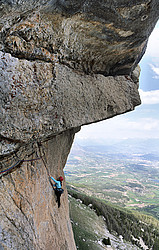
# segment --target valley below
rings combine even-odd
[[[82,146],[79,143],[75,142],[66,165],[65,172],[67,182],[72,184],[85,194],[103,199],[119,206],[127,208],[131,210],[136,210],[141,211],[153,216],[159,220],[159,156],[157,151],[158,145],[158,140],[152,141],[132,142],[126,141],[112,145],[99,145],[99,144],[84,142]],[[151,150],[147,148],[151,146]]]
[[[79,142],[75,141],[67,162],[65,170],[65,174],[67,183],[67,187],[69,195],[70,215],[77,249],[82,250],[88,249],[92,250],[101,249],[116,250],[114,249],[125,250],[129,249],[133,250],[142,249],[146,250],[151,249],[156,250],[159,246],[159,169],[158,140],[143,140],[139,141],[133,140],[122,140],[124,141],[101,145],[99,143],[86,141]]]

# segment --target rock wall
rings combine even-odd
[[[63,169],[73,141],[75,130],[72,129],[54,137],[38,146],[34,144],[27,146],[27,152],[29,151],[32,155],[24,158],[28,160],[35,159],[39,156],[43,158],[36,161],[30,161],[22,163],[17,170],[3,176],[0,181],[0,201],[1,199],[0,208],[0,249],[27,249],[44,249],[48,250],[52,249],[71,250],[76,249],[73,236],[71,223],[69,217],[67,192],[64,180],[63,188],[65,190],[61,197],[61,205],[59,209],[56,202],[56,197],[48,177],[48,173],[56,178],[60,175],[64,176]],[[18,151],[17,154],[19,156]]]
[[[80,126],[103,120],[132,110],[141,103],[138,91],[138,83],[140,70],[137,65],[145,51],[148,38],[154,27],[159,15],[159,0],[140,0],[136,1],[122,0],[89,1],[85,0],[35,0],[1,0],[0,5],[0,120],[0,197],[1,201],[0,220],[0,249],[75,249],[75,244],[73,238],[68,212],[67,190],[62,196],[62,205],[58,211],[55,196],[48,178],[48,173],[56,178],[63,174],[63,170],[75,133],[80,130]]]
[[[20,144],[28,141],[33,138],[45,138],[53,134],[57,134],[68,129],[90,123],[102,120],[127,111],[133,110],[135,106],[140,104],[140,100],[138,92],[138,84],[133,82],[132,78],[126,76],[105,77],[99,74],[93,75],[87,75],[80,72],[76,72],[68,67],[58,63],[53,66],[52,63],[37,61],[30,61],[18,59],[13,57],[9,54],[0,52],[1,64],[1,76],[2,82],[1,86],[2,96],[1,102],[2,106],[1,118],[1,135],[6,138],[19,141]]]

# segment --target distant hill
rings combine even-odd
[[[151,154],[155,154],[159,156],[159,138],[145,139],[132,139],[112,140],[113,141],[107,140],[109,141],[101,140],[85,139],[81,139],[77,138],[74,144],[71,152],[74,153],[77,151],[82,153],[82,150],[95,152],[109,153],[107,152],[116,153],[136,153],[147,154],[147,153]]]
[[[104,142],[84,140],[76,140],[70,154],[64,171],[65,171],[66,180],[79,188],[88,195],[93,195],[97,197],[102,198],[120,206],[141,211],[150,214],[159,219],[159,151],[158,147],[159,143],[159,139],[138,140],[134,139],[129,140],[125,140]]]

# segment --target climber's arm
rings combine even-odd
[[[49,177],[56,183],[58,183],[57,179],[56,181],[52,176]]]

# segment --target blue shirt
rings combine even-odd
[[[55,185],[57,188],[61,188],[61,182],[56,180],[51,176],[51,179],[57,184]]]

